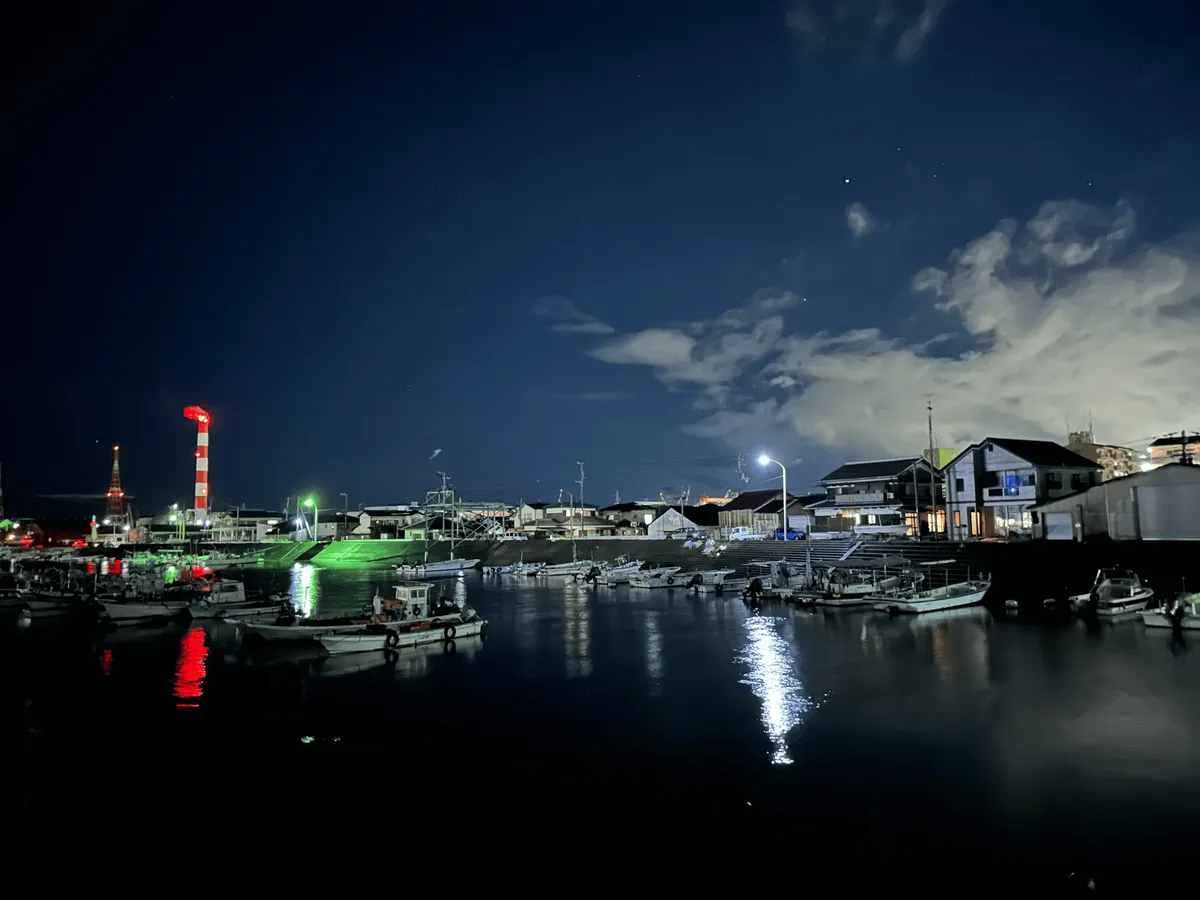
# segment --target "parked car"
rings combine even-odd
[[[795,540],[804,539],[805,535],[804,532],[789,528],[786,537],[782,529],[778,529],[775,531],[773,536],[775,540]]]

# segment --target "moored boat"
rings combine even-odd
[[[728,576],[735,573],[735,569],[715,569],[684,572],[681,577],[685,579],[688,588],[698,593],[716,592],[720,587],[723,591],[723,583]]]
[[[676,566],[672,567],[657,567],[642,569],[611,569],[603,573],[598,579],[598,583],[614,586],[622,584],[631,584],[635,578],[645,580],[662,579],[674,575],[680,571],[681,567]]]
[[[630,576],[629,584],[633,588],[651,589],[656,588],[682,588],[687,586],[688,580],[686,576],[679,574],[679,567],[666,567],[658,569],[641,571]]]
[[[480,563],[480,559],[451,559],[439,562],[425,562],[417,564],[403,564],[395,567],[396,573],[402,577],[413,577],[424,578],[446,576],[457,576],[477,567]]]
[[[1090,613],[1100,616],[1115,616],[1144,610],[1155,593],[1133,571],[1122,569],[1100,569],[1097,573],[1091,589],[1088,593],[1070,596],[1068,602],[1072,609],[1081,613]]]
[[[364,628],[356,631],[322,635],[317,639],[330,656],[363,652],[397,651],[401,648],[432,643],[452,641],[459,637],[473,637],[482,633],[487,620],[480,619],[469,608],[463,612],[463,622],[445,622],[435,626],[431,623],[413,623],[407,627],[382,629]],[[469,611],[471,618],[465,619]]]
[[[917,614],[969,607],[981,603],[991,586],[990,580],[978,580],[950,581],[949,569],[945,568],[945,583],[939,586],[931,586],[916,589],[928,579],[914,577],[909,583],[914,586],[904,589],[894,589],[882,593],[869,595],[875,610],[892,614]],[[955,564],[956,560],[948,559],[921,563],[920,567],[948,567]]]
[[[1148,627],[1190,630],[1200,630],[1200,594],[1181,592],[1168,604],[1153,610],[1147,610],[1140,613],[1143,623]]]

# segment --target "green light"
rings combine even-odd
[[[314,504],[313,498],[309,497],[304,500],[304,505],[307,507],[312,507]]]
[[[177,520],[177,516],[173,515],[172,514],[169,518],[170,523],[175,523]]]

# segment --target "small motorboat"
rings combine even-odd
[[[1100,569],[1097,573],[1091,589],[1088,593],[1070,596],[1069,604],[1075,612],[1109,617],[1144,610],[1154,595],[1153,590],[1143,583],[1135,572],[1124,569]]]
[[[473,608],[467,607],[461,612],[458,621],[447,621],[436,624],[429,622],[410,623],[394,628],[368,627],[349,632],[323,634],[317,639],[330,656],[364,652],[397,652],[401,648],[433,643],[454,641],[458,637],[470,637],[482,634],[486,621],[478,617]]]

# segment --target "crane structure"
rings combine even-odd
[[[209,428],[211,417],[206,410],[198,406],[189,406],[184,409],[184,417],[197,422],[197,442],[195,456],[195,475],[194,506],[195,524],[202,525],[207,521],[209,490]]]
[[[105,496],[106,500],[106,517],[117,518],[123,516],[125,511],[125,495],[121,481],[119,463],[119,446],[113,446],[113,461],[109,487]]]

